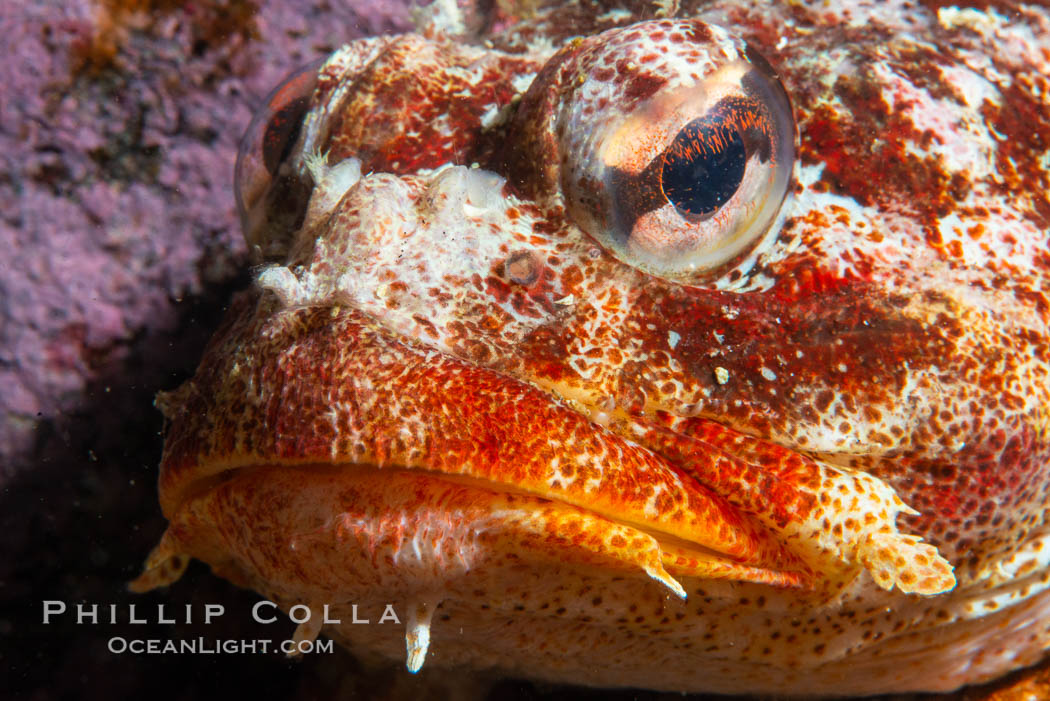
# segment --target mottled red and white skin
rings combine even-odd
[[[173,582],[191,556],[286,607],[326,604],[347,623],[324,630],[362,655],[405,659],[409,668],[457,666],[578,684],[692,691],[846,694],[954,689],[1039,660],[1050,644],[1048,273],[1050,266],[1050,17],[1036,6],[960,10],[937,2],[722,2],[499,7],[488,14],[440,5],[422,34],[355,41],[284,87],[257,133],[264,170],[245,155],[239,183],[246,233],[262,262],[255,290],[235,303],[192,380],[157,401],[170,420],[160,478],[160,503],[171,524],[135,588]],[[727,113],[747,165],[740,188],[710,217],[684,213],[665,162],[687,122]],[[403,624],[350,625],[350,604],[378,613],[391,602]],[[787,106],[750,101],[755,89],[775,95],[778,75],[794,107],[798,142]],[[695,126],[690,148],[714,144]],[[781,209],[776,182],[791,190]]]

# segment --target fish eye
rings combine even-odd
[[[265,98],[263,106],[254,116],[241,140],[234,174],[235,196],[242,229],[250,247],[265,259],[281,257],[287,240],[301,224],[309,200],[310,184],[304,181],[290,157],[299,139],[304,119],[309,109],[323,59],[306,65],[291,74]]]
[[[649,41],[634,39],[638,47],[627,53],[625,30],[606,32],[601,50],[584,53],[578,69],[584,78],[559,115],[558,131],[562,153],[561,185],[570,217],[619,260],[652,274],[688,283],[704,281],[755,257],[761,243],[771,241],[777,233],[794,168],[797,134],[789,98],[772,67],[744,42],[717,27],[697,22],[661,22],[648,29]],[[666,37],[657,54],[652,36]],[[648,85],[650,94],[631,100]],[[619,72],[604,71],[606,65],[619,66]],[[599,84],[586,86],[589,75]]]

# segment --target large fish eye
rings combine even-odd
[[[791,182],[796,150],[796,129],[788,96],[770,65],[743,42],[719,28],[701,22],[649,22],[648,41],[635,39],[639,46],[628,54],[626,45],[632,34],[625,29],[606,32],[601,49],[582,54],[580,86],[564,104],[557,124],[562,154],[561,183],[569,213],[584,230],[622,261],[658,276],[694,283],[720,274],[749,257],[763,241],[771,241],[778,228],[779,216]],[[643,99],[632,98],[641,85],[659,86]],[[605,62],[619,67],[619,73],[603,71]],[[586,76],[597,77],[596,85],[587,86]],[[653,35],[664,37],[664,42],[652,42]]]

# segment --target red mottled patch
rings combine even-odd
[[[911,501],[920,514],[906,517],[909,527],[921,532],[937,532],[939,540],[953,545],[963,553],[979,545],[983,548],[1009,546],[1015,536],[1002,528],[1003,524],[1032,500],[1041,498],[1040,474],[1043,469],[1040,440],[1030,426],[1020,424],[1001,428],[984,441],[967,445],[956,455],[957,464],[967,466],[961,470],[955,464],[916,459],[904,459],[902,483],[913,486]],[[921,488],[914,488],[917,480],[925,480]],[[944,524],[955,524],[955,528],[948,530]]]
[[[1050,93],[1050,81],[1044,76],[1018,76],[1006,87],[1002,89],[1002,105],[998,107],[985,100],[980,112],[994,128],[997,140],[996,164],[998,175],[1003,180],[999,187],[1006,193],[1024,192],[1028,194],[1026,212],[1036,226],[1044,228],[1050,227],[1050,170],[1041,163],[1042,156],[1050,147],[1050,119],[1044,98],[1037,97],[1037,92],[1043,95]]]
[[[705,419],[695,418],[674,423],[674,428],[663,428],[654,422],[642,437],[646,444],[668,459],[694,474],[697,479],[742,508],[752,512],[768,513],[782,529],[793,521],[809,518],[818,502],[811,490],[818,488],[820,483],[819,472],[811,460],[782,447],[739,434],[720,424]],[[662,414],[657,416],[657,421],[670,421],[672,417]]]
[[[636,68],[625,80],[624,95],[628,100],[633,101],[641,102],[651,97],[655,94],[667,84],[667,80],[665,77],[651,73],[643,73]]]
[[[820,105],[800,122],[802,161],[825,164],[822,178],[815,187],[819,190],[821,185],[837,193],[852,197],[863,205],[884,207],[912,213],[930,225],[953,211],[957,202],[964,199],[972,186],[964,173],[949,173],[938,156],[919,157],[908,151],[908,142],[922,144],[929,136],[917,131],[911,121],[897,111],[892,111],[882,95],[880,83],[863,70],[853,77],[840,77],[835,85],[835,92],[844,103],[845,115],[826,105]]]
[[[686,27],[683,33],[685,38],[692,42],[702,44],[712,41],[712,35],[709,26],[705,24],[694,23]]]
[[[487,149],[480,118],[488,111],[508,105],[517,92],[510,80],[515,74],[537,69],[535,62],[522,56],[491,55],[481,58],[453,44],[437,44],[408,36],[395,41],[358,77],[331,126],[330,159],[334,161],[354,156],[361,159],[363,172],[411,173],[423,168],[434,168],[447,163],[471,164]],[[422,59],[421,54],[430,54],[438,70],[422,76],[411,68]]]
[[[952,337],[963,333],[946,314],[945,327],[926,327],[896,311],[904,301],[885,297],[877,287],[859,280],[847,282],[814,273],[808,287],[796,287],[794,296],[714,294],[652,298],[644,293],[636,303],[636,325],[641,328],[659,318],[665,327],[677,330],[682,339],[673,354],[698,378],[710,377],[709,367],[716,365],[726,368],[734,379],[732,387],[718,388],[713,379],[708,382],[714,391],[745,400],[738,408],[755,403],[762,407],[761,412],[782,426],[790,426],[806,403],[791,391],[792,386],[804,388],[829,382],[853,401],[872,400],[898,390],[906,379],[900,363],[907,361],[912,369],[935,363],[950,351]],[[759,377],[762,366],[774,370],[779,380],[741,387],[740,381]],[[651,342],[655,350],[666,343],[663,337],[655,334]],[[845,362],[850,371],[841,373],[834,369]],[[723,339],[717,342],[712,333],[716,333]]]

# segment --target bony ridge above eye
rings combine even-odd
[[[525,96],[517,120],[526,134],[525,147],[555,152],[529,155],[534,162],[546,163],[548,184],[560,189],[567,211],[576,224],[621,261],[654,275],[687,283],[702,283],[750,260],[778,231],[794,168],[797,133],[788,96],[771,66],[742,40],[720,28],[698,21],[659,20],[611,30],[572,44],[550,62],[554,68],[540,75]],[[545,128],[555,135],[553,140],[535,137]]]

